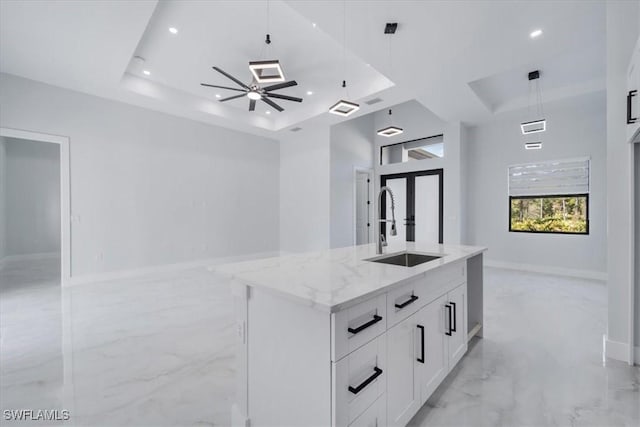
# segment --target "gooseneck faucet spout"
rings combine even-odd
[[[385,186],[380,189],[378,196],[378,224],[389,222],[391,223],[390,235],[393,236],[397,235],[396,227],[395,212],[395,203],[393,193],[389,187]],[[382,219],[382,196],[385,191],[389,193],[391,201],[391,212],[392,220]],[[388,245],[383,235],[380,231],[378,234],[376,254],[382,254],[383,245],[384,246]]]

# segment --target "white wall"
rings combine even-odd
[[[58,144],[5,138],[5,175],[6,179],[5,196],[6,256],[50,253],[60,253],[61,249],[60,169],[60,148]]]
[[[444,194],[444,217],[443,221],[444,235],[444,244],[459,244],[461,240],[461,203],[462,197],[461,178],[461,142],[463,126],[458,122],[446,123],[416,101],[410,101],[393,107],[392,123],[404,129],[403,134],[389,138],[375,135],[374,163],[376,175],[375,190],[379,191],[380,175],[443,168]],[[444,133],[444,158],[438,159],[430,159],[385,165],[380,165],[380,146],[394,143],[432,136]],[[390,122],[387,109],[375,113],[374,124],[375,130],[388,126]]]
[[[635,298],[635,325],[634,329],[635,335],[635,346],[640,348],[640,143],[635,143],[635,156],[634,154],[635,163],[634,167],[635,171],[635,192],[634,196],[635,202],[635,227],[634,225],[635,235],[635,290],[634,294]],[[636,359],[640,359],[640,354],[636,354]]]
[[[493,122],[470,128],[469,140],[464,143],[467,154],[467,201],[466,226],[469,243],[488,247],[487,260],[494,261],[602,273],[606,271],[606,115],[605,94],[601,92],[545,106],[548,131],[534,136],[524,137],[521,133],[517,114],[510,114]],[[511,165],[544,160],[558,160],[577,157],[591,157],[590,235],[573,235],[521,233],[508,231],[509,215],[507,168]],[[524,142],[536,139],[543,142],[542,150],[525,150]]]
[[[105,272],[279,250],[279,147],[276,141],[187,120],[3,74],[0,78],[0,126],[66,136],[70,137],[72,240],[72,276]]]
[[[330,193],[331,197],[330,210],[331,222],[330,231],[331,235],[330,240],[331,247],[341,247],[354,245],[354,196],[354,173],[356,167],[373,169],[373,163],[374,115],[366,115],[361,117],[343,122],[331,127],[330,136]]]
[[[330,225],[330,143],[328,126],[304,126],[303,130],[283,136],[280,143],[280,249],[285,252],[301,252],[325,249],[329,247]]]
[[[609,348],[621,348],[629,345],[629,330],[630,320],[629,305],[632,264],[629,253],[632,239],[630,211],[630,189],[632,178],[632,148],[626,139],[626,106],[625,97],[627,92],[626,75],[632,51],[638,37],[639,21],[639,1],[607,1],[607,159],[608,171],[607,178],[608,256],[608,341],[621,344],[608,346],[607,352],[609,356],[626,359],[626,355],[614,354],[615,350],[610,353]]]
[[[5,203],[6,191],[5,193],[6,181],[6,164],[5,138],[0,136],[0,268],[3,267],[1,263],[6,254],[6,224]]]

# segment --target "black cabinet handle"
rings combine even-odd
[[[452,336],[451,330],[452,318],[452,308],[449,304],[445,304],[445,308],[449,309],[448,310],[449,330],[446,333],[445,331],[445,335]]]
[[[417,326],[421,331],[421,357],[416,359],[418,360],[417,361],[424,364],[425,362],[425,345],[424,326],[422,325],[417,325]]]
[[[376,366],[375,368],[374,366],[374,373],[368,378],[366,380],[356,387],[349,386],[348,390],[354,394],[358,393],[377,378],[379,376],[383,373],[382,369],[381,369]]]
[[[415,295],[411,295],[409,299],[406,301],[400,304],[395,304],[395,307],[399,309],[401,309],[409,305],[419,299],[419,297]]]
[[[632,98],[637,95],[637,90],[633,90],[628,92],[627,99],[627,124],[635,124],[638,118],[636,117],[632,117]]]
[[[382,317],[378,315],[374,315],[372,320],[354,329],[355,328],[348,328],[348,332],[353,333],[351,334],[356,334],[362,331],[378,322],[382,320]]]
[[[456,324],[457,316],[456,307],[456,303],[452,302],[450,302],[450,304],[453,308],[453,325],[450,329],[451,332],[456,332]]]

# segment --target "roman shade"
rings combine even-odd
[[[524,196],[539,196],[585,194],[589,193],[590,175],[590,158],[585,158],[535,162],[510,166],[508,170],[508,182],[509,196],[515,197]]]

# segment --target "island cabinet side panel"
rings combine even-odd
[[[247,322],[248,350],[248,420],[250,426],[327,426],[331,424],[331,368],[330,345],[330,313],[266,292],[258,288],[249,288]]]
[[[469,332],[469,339],[473,336],[483,337],[484,315],[483,303],[484,299],[483,290],[483,254],[481,253],[472,257],[467,260],[467,276],[468,310],[468,320],[467,329]]]

